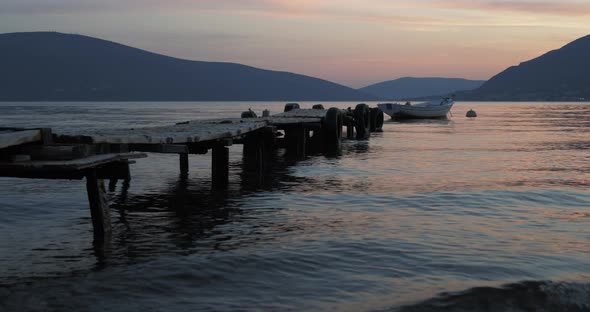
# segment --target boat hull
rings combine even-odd
[[[452,101],[441,105],[426,105],[428,106],[408,105],[396,104],[390,103],[378,104],[378,107],[386,114],[390,116],[394,119],[420,119],[441,118],[445,118],[452,107],[453,103]]]

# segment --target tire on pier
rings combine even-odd
[[[312,106],[312,109],[321,109],[321,110],[325,109],[323,105],[321,104],[316,104]]]
[[[335,107],[331,107],[333,108],[328,109],[326,114],[324,118],[324,127],[323,131],[325,143],[327,147],[332,149],[336,149],[340,148],[342,134],[343,120],[343,116],[341,110]]]
[[[358,139],[364,139],[368,138],[370,130],[370,120],[371,114],[368,105],[361,103],[356,106],[354,110],[353,114],[355,121],[355,129],[357,134],[356,137]]]
[[[383,125],[384,121],[384,113],[378,108],[370,108],[370,132],[381,132],[382,130]]]
[[[297,109],[300,109],[300,107],[298,103],[287,103],[284,108],[284,112],[286,112]]]

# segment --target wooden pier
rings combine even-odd
[[[110,239],[111,225],[104,184],[104,180],[124,180],[128,182],[131,178],[129,166],[138,158],[147,157],[146,152],[179,154],[179,170],[182,175],[187,175],[189,168],[189,154],[207,154],[211,149],[212,188],[226,188],[229,181],[229,145],[243,144],[244,168],[256,174],[261,174],[268,161],[270,153],[277,148],[286,148],[289,156],[300,160],[311,152],[332,153],[339,151],[344,127],[347,139],[368,139],[370,132],[381,131],[383,124],[383,113],[377,108],[370,108],[365,104],[358,104],[354,109],[324,108],[320,105],[310,109],[299,109],[298,104],[290,103],[285,106],[285,113],[264,117],[255,117],[252,111],[241,115],[249,118],[232,118],[188,121],[169,126],[94,131],[90,133],[53,133],[51,129],[0,128],[0,176],[9,177],[51,179],[85,179],[94,231],[94,244],[102,245]]]

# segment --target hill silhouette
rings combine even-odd
[[[165,56],[116,43],[86,36],[53,32],[0,33],[0,101],[68,101],[72,100],[89,101],[195,101],[265,100],[292,101],[315,100],[320,101],[335,100],[350,101],[370,100],[375,98],[344,86],[320,79],[293,73],[265,70],[233,63],[192,61]]]
[[[359,89],[359,91],[373,95],[385,100],[402,100],[435,96],[447,95],[454,92],[474,89],[482,85],[485,81],[475,80],[469,80],[458,78],[423,78],[405,77],[399,79],[381,82]]]
[[[468,100],[519,100],[540,101],[579,100],[583,99],[590,100],[590,34],[572,42],[559,49],[551,51],[537,58],[524,62],[517,66],[513,66],[496,75],[485,83],[478,89],[468,92],[461,93],[457,98]]]

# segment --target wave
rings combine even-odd
[[[454,312],[473,311],[484,311],[488,312],[501,311],[519,312],[524,311],[554,311],[575,312],[590,311],[590,283],[572,282],[530,281],[518,282],[500,287],[477,287],[455,293],[442,293],[435,297],[419,303],[395,308],[389,311],[406,312],[450,311]]]

